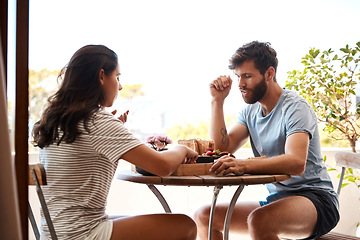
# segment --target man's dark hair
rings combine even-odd
[[[231,58],[229,68],[232,70],[236,69],[241,64],[246,61],[254,61],[255,66],[263,76],[271,65],[275,70],[275,75],[278,63],[277,55],[276,51],[272,48],[270,43],[264,42],[253,41],[253,42],[248,43],[239,48]],[[276,81],[276,74],[274,77],[274,81]]]

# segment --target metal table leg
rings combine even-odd
[[[234,207],[240,194],[244,188],[244,185],[240,185],[235,192],[230,203],[227,211],[225,220],[224,224],[223,237],[224,240],[228,240],[229,236],[229,227]],[[212,203],[211,205],[209,223],[208,240],[212,240],[212,233],[213,221],[215,210],[218,195],[223,186],[219,185],[215,186],[214,186]],[[157,188],[152,184],[146,184],[149,188],[155,195],[158,199],[164,209],[166,213],[171,213],[171,210],[167,202],[163,196]]]
[[[244,185],[240,185],[235,192],[230,203],[227,211],[225,220],[224,225],[223,236],[223,240],[228,240],[229,236],[229,228],[232,215],[235,204],[240,194],[244,188]]]
[[[157,188],[152,184],[147,184],[147,185],[152,192],[153,192],[160,202],[166,213],[171,213],[171,210],[168,204],[163,196]]]
[[[214,187],[213,194],[212,204],[211,206],[209,222],[208,239],[208,240],[212,240],[212,234],[213,220],[215,209],[217,198],[220,191],[223,187],[224,186],[218,185]]]

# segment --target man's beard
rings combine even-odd
[[[267,86],[265,81],[265,77],[263,75],[263,79],[253,88],[251,89],[245,88],[240,88],[240,90],[244,90],[249,91],[249,93],[245,95],[243,93],[242,96],[244,100],[247,104],[253,104],[257,102],[263,98],[267,90]]]

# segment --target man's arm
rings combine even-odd
[[[212,110],[210,126],[210,136],[215,142],[215,149],[219,149],[221,151],[227,151],[233,154],[235,152],[242,146],[245,144],[248,139],[249,133],[247,127],[242,124],[237,123],[231,128],[229,132],[227,131],[223,112],[223,106],[217,103],[212,103]]]
[[[214,140],[215,142],[215,149],[219,149],[222,151],[227,151],[227,150],[229,143],[229,136],[227,132],[224,117],[223,106],[224,102],[213,100],[212,99],[211,106],[211,110],[210,131],[210,138]]]
[[[306,161],[308,152],[309,140],[309,134],[300,132],[289,135],[287,139],[285,145],[285,154],[279,156],[275,156],[264,161],[258,160],[252,162],[250,158],[247,165],[247,173],[283,173],[291,175],[302,175],[305,169]],[[276,142],[273,143],[276,144]]]
[[[212,98],[211,105],[211,111],[210,134],[210,138],[215,141],[215,149],[219,149],[221,151],[227,151],[233,153],[241,146],[245,143],[248,137],[248,131],[246,127],[241,124],[237,124],[233,127],[229,133],[228,132],[225,124],[223,107],[225,99],[228,95],[231,89],[232,79],[228,76],[220,76],[210,84],[210,90]]]
[[[225,170],[224,175],[229,173],[233,173],[237,175],[247,174],[277,174],[302,175],[305,169],[307,156],[308,152],[309,142],[309,133],[294,133],[289,136],[286,141],[285,148],[285,154],[264,159],[235,159],[231,157],[227,156],[218,159],[216,163],[211,167],[210,171],[218,174]]]

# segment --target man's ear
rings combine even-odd
[[[99,73],[99,78],[100,84],[104,85],[102,84],[104,84],[104,79],[105,73],[103,69],[101,69]]]
[[[265,76],[267,80],[274,80],[275,75],[275,71],[274,67],[270,66],[267,70],[265,74]]]

